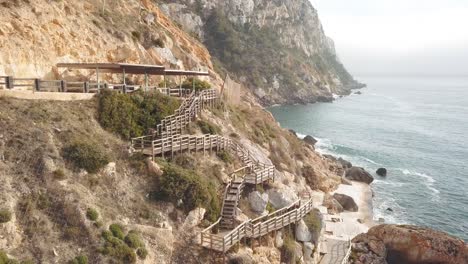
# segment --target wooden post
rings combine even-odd
[[[66,81],[62,80],[60,82],[61,91],[63,92],[67,92],[67,88]]]
[[[90,92],[89,91],[89,83],[88,82],[84,82],[84,86],[83,86],[85,94],[86,93]]]
[[[148,76],[146,68],[145,69],[145,91],[144,89],[145,93],[146,93],[148,89]]]
[[[36,78],[35,80],[34,78],[34,90],[36,91],[40,91],[40,79]]]
[[[5,80],[6,84],[6,88],[9,89],[13,89],[14,87],[14,77],[12,76],[7,76]]]
[[[100,84],[99,73],[99,69],[97,66],[96,70],[97,82],[97,87],[99,93],[100,90]]]

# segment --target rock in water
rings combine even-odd
[[[358,206],[355,202],[353,198],[349,196],[348,195],[335,193],[333,196],[334,199],[342,206],[344,210],[355,212],[359,211],[358,210]]]
[[[383,168],[378,168],[380,169],[377,169],[376,173],[377,175],[385,177],[387,174],[387,169]]]
[[[337,160],[345,169],[350,168],[353,166],[352,163],[339,157]]]
[[[373,227],[365,234],[361,234],[355,237],[352,241],[354,244],[353,253],[359,261],[353,263],[452,263],[468,264],[468,245],[462,240],[451,236],[445,233],[421,227],[406,225],[392,225],[384,224]],[[383,260],[387,262],[376,262],[376,260]]]
[[[363,182],[368,184],[372,183],[374,179],[371,174],[368,173],[364,168],[358,167],[352,167],[348,169],[347,168],[345,176],[347,179],[356,181]]]
[[[317,143],[317,140],[311,136],[309,135],[308,135],[303,139],[304,141],[305,142],[310,145],[313,146]]]

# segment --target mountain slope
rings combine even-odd
[[[219,72],[223,72],[223,68],[237,75],[237,79],[241,81],[253,91],[263,104],[268,105],[280,103],[300,103],[332,100],[332,94],[349,94],[351,88],[357,88],[362,86],[349,74],[336,55],[333,41],[325,35],[317,13],[308,0],[283,1],[247,0],[233,1],[227,0],[207,1],[203,0],[195,1],[177,1],[167,1],[161,5],[161,9],[172,18],[179,22],[182,27],[202,40],[215,58],[215,66]]]

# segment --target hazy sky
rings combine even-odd
[[[338,54],[349,70],[355,75],[374,74],[420,74],[431,75],[435,74],[452,75],[468,75],[468,0],[336,0],[310,0],[318,11],[321,20],[326,34],[334,40]]]

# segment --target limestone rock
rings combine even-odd
[[[282,237],[282,233],[283,232],[279,231],[277,233],[276,231],[275,242],[275,247],[280,248],[283,246],[284,242],[284,241]]]
[[[348,169],[347,168],[345,176],[347,179],[356,181],[363,182],[368,184],[372,183],[374,179],[368,172],[363,169],[365,168],[357,167],[352,167]]]
[[[290,205],[299,199],[294,189],[290,188],[283,188],[281,189],[271,189],[267,191],[269,198],[270,202],[274,208],[279,209]]]
[[[355,202],[353,198],[349,196],[348,195],[335,193],[333,196],[334,199],[342,206],[344,210],[355,212],[359,211],[358,210],[358,206]]]
[[[159,165],[151,160],[149,157],[147,160],[147,165],[150,172],[151,173],[157,176],[162,176],[163,174],[163,172]]]
[[[328,213],[333,214],[337,214],[343,212],[344,210],[342,206],[333,196],[329,194],[325,194],[323,201],[323,205],[328,208]]]
[[[115,175],[116,171],[116,164],[115,162],[111,162],[109,163],[104,167],[103,171],[104,175],[111,177]]]
[[[264,212],[268,203],[269,197],[267,193],[265,193],[261,194],[261,193],[257,191],[254,191],[249,194],[249,199],[250,205],[253,211],[260,213]]]
[[[365,234],[360,234],[353,239],[354,246],[353,250],[361,263],[387,263],[385,262],[374,262],[378,260],[386,259],[391,263],[468,263],[468,245],[462,240],[451,236],[445,233],[426,228],[407,225],[392,225],[385,224],[373,227]]]
[[[387,176],[387,169],[385,168],[380,168],[376,170],[376,174],[383,177]]]
[[[309,242],[305,242],[303,243],[304,247],[304,262],[307,263],[313,263],[313,261],[312,254],[315,248],[315,245],[313,243]]]
[[[307,242],[311,241],[312,237],[311,233],[309,230],[303,219],[296,224],[295,233],[296,240],[302,242]]]
[[[202,208],[197,208],[191,211],[190,211],[183,224],[184,228],[192,228],[200,224],[203,219],[206,212],[206,209]]]

